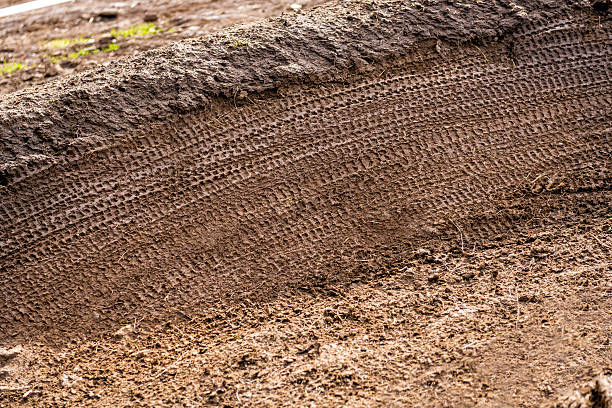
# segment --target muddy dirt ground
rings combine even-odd
[[[302,0],[298,1],[284,0],[159,0],[114,2],[95,0],[82,0],[11,16],[0,18],[0,62],[23,64],[19,69],[0,76],[0,93],[7,93],[76,72],[84,71],[124,56],[134,55],[142,51],[155,48],[181,39],[190,38],[217,31],[232,24],[254,21],[284,13],[298,13],[323,3],[325,0]],[[18,3],[0,1],[0,8]]]
[[[110,136],[105,150],[120,166],[108,169],[105,154],[61,158],[69,149],[54,151],[59,163],[42,177],[4,178],[0,189],[3,213],[12,215],[2,228],[2,251],[12,251],[0,264],[12,298],[0,299],[11,307],[0,316],[5,328],[0,346],[0,407],[398,406],[451,407],[553,406],[562,395],[591,392],[588,383],[598,375],[612,376],[612,222],[609,157],[609,50],[602,45],[610,24],[586,13],[575,22],[527,29],[505,43],[451,45],[433,40],[415,49],[421,58],[401,60],[315,86],[294,85],[238,100],[217,101],[216,110],[164,117],[168,121]],[[288,11],[292,2],[129,2],[84,2],[0,20],[1,58],[28,66],[0,77],[0,93],[20,89],[25,96],[39,94],[25,88],[173,41],[220,29],[225,25]],[[242,285],[259,294],[206,305],[202,310],[178,309],[159,324],[150,324],[139,306],[153,291],[137,283],[166,276],[174,265],[193,265],[168,279],[167,298],[156,297],[156,311],[186,303],[192,282],[201,282],[200,293],[223,287],[222,297],[238,291],[238,268],[244,268]],[[307,244],[335,242],[338,254],[361,266],[335,280],[338,264],[315,274],[300,271],[299,265],[326,265],[313,257],[325,249]],[[226,275],[195,271],[206,258],[191,260],[195,247],[206,255],[216,252],[219,264],[245,247],[255,255],[240,253]],[[272,289],[259,289],[246,268],[270,261],[293,268],[291,277],[262,272]],[[412,226],[442,218],[438,204],[463,216],[435,224],[444,237],[418,241]],[[108,321],[80,309],[76,293],[88,294],[86,308],[109,301],[112,290],[125,286],[131,290],[117,296]],[[165,202],[172,211],[184,211],[164,230],[139,222],[138,216],[155,216]],[[192,209],[187,205],[193,181],[205,174],[217,174]],[[483,186],[497,186],[512,198],[480,205]],[[25,136],[7,142],[1,156],[11,159],[21,143],[35,151]],[[226,145],[242,154],[244,169],[222,160]],[[278,179],[250,177],[269,162],[277,166]],[[249,56],[249,49],[233,38],[223,49]],[[363,232],[370,251],[345,250]],[[226,173],[241,176],[224,187],[227,198],[214,190],[224,179]],[[69,80],[48,85],[50,93],[74,86]],[[101,226],[111,225],[123,235],[113,242]],[[210,247],[198,247],[213,234],[198,235],[204,226],[215,233]],[[104,242],[86,260],[77,259],[89,250],[91,242]],[[168,173],[157,151],[171,158],[174,173]],[[435,131],[443,124],[453,131],[442,141]],[[295,179],[298,169],[326,176]],[[292,145],[277,141],[298,133],[302,139]],[[122,227],[130,216],[140,236]],[[344,172],[333,189],[326,180]],[[467,241],[471,221],[474,235],[481,241]],[[278,249],[303,249],[298,257]],[[40,293],[18,292],[29,284]],[[402,146],[420,146],[397,156]],[[359,228],[342,229],[348,219]],[[379,117],[393,117],[396,123],[380,122]],[[250,157],[263,146],[267,155]],[[26,107],[12,111],[27,118]],[[13,299],[24,299],[25,313]],[[236,233],[235,223],[249,227]],[[147,60],[160,61],[163,51]],[[336,130],[338,121],[350,129]],[[247,230],[260,221],[259,231]],[[38,282],[48,276],[49,287]]]
[[[24,344],[21,352],[4,366],[11,375],[0,382],[0,406],[49,407],[119,407],[274,406],[413,406],[436,407],[500,406],[529,407],[552,404],[561,396],[583,388],[596,374],[612,372],[612,329],[609,318],[612,307],[612,290],[609,260],[612,225],[609,216],[556,227],[536,229],[525,235],[508,237],[480,251],[451,252],[423,251],[399,265],[371,269],[371,274],[348,285],[327,287],[304,283],[304,287],[269,303],[245,303],[211,312],[209,317],[171,321],[153,329],[140,327],[138,319],[111,335],[77,340],[59,351],[42,344]]]

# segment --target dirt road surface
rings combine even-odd
[[[440,1],[421,3],[357,1],[330,4],[166,46],[34,88],[7,95],[0,104],[0,265],[4,294],[0,299],[0,342],[22,348],[6,364],[0,403],[30,406],[161,406],[241,405],[382,406],[531,406],[549,403],[598,375],[610,373],[612,328],[611,215],[611,24],[608,14],[581,2],[542,1],[463,3]]]

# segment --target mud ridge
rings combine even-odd
[[[92,143],[90,139],[104,138],[171,115],[208,107],[217,94],[233,99],[242,92],[260,92],[293,83],[315,82],[332,79],[341,70],[397,58],[410,53],[413,44],[428,40],[442,40],[457,43],[473,42],[479,44],[504,37],[518,26],[558,18],[587,5],[583,1],[515,1],[482,2],[469,5],[451,1],[430,1],[412,4],[401,1],[358,1],[320,7],[306,15],[286,15],[258,24],[252,24],[198,39],[182,41],[103,68],[29,90],[18,91],[0,103],[0,168],[9,179],[12,166],[54,161],[74,144]]]
[[[186,41],[115,64],[111,67],[13,94],[0,105],[2,176],[0,180],[0,279],[5,289],[0,301],[0,340],[26,335],[37,336],[105,330],[127,322],[195,315],[218,303],[270,298],[305,285],[349,281],[385,251],[398,258],[423,246],[446,246],[458,251],[490,242],[500,234],[519,233],[539,225],[578,222],[610,214],[612,134],[610,22],[579,4],[560,2],[484,2],[468,7],[454,2],[431,2],[421,6],[392,1],[341,3],[292,17],[283,17],[198,40]]]

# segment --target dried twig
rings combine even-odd
[[[464,243],[463,234],[461,230],[458,226],[453,219],[449,218],[449,219],[451,222],[453,224],[460,234],[461,246],[461,251],[464,252]]]
[[[183,358],[190,350],[186,350],[185,352],[181,354],[181,356],[171,364],[165,368],[153,378],[156,379],[160,377],[162,375],[168,370],[175,366],[178,362],[180,362]]]

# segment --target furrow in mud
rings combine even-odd
[[[40,133],[42,151],[31,143],[36,128],[16,119],[6,121],[10,135],[24,131],[22,139],[5,140],[3,186],[0,191],[0,255],[4,296],[0,298],[0,337],[99,329],[137,319],[152,320],[178,313],[198,314],[209,305],[252,297],[262,300],[312,281],[347,281],[357,272],[372,250],[445,244],[459,248],[485,243],[498,234],[543,223],[566,222],[574,215],[609,213],[612,141],[610,23],[585,10],[573,12],[564,3],[553,20],[521,15],[501,40],[480,42],[417,41],[405,55],[360,69],[335,70],[317,83],[296,84],[289,81],[273,90],[218,96],[209,92],[206,103],[185,112],[168,112],[158,120],[126,130],[121,123],[113,131],[96,116],[83,125],[91,134],[67,145],[54,157],[43,150],[57,143]],[[394,12],[403,17],[404,5],[390,2],[379,5],[393,23]],[[450,38],[469,29],[458,25],[444,34]],[[299,20],[289,31],[306,28],[309,20]],[[140,122],[153,112],[134,114]],[[129,116],[134,106],[125,106],[123,115]],[[317,11],[306,17],[316,21]],[[443,10],[441,1],[432,9]],[[61,94],[79,94],[73,89]]]

